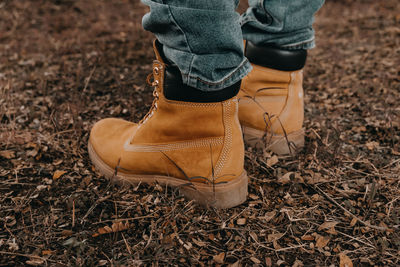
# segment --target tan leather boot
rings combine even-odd
[[[244,135],[244,139],[247,144],[257,147],[264,147],[269,150],[281,155],[286,154],[292,154],[304,146],[304,131],[302,127],[304,118],[303,89],[302,84],[303,74],[302,69],[305,63],[306,57],[306,50],[300,50],[290,51],[264,47],[258,47],[249,42],[245,42],[245,54],[252,64],[253,70],[242,81],[241,89],[239,93],[239,118]]]
[[[119,119],[112,118],[101,120],[94,125],[90,135],[88,147],[90,158],[99,171],[107,177],[125,183],[157,183],[174,187],[178,187],[185,196],[202,204],[220,208],[228,208],[241,204],[246,200],[248,179],[244,167],[244,148],[241,130],[237,115],[238,111],[237,96],[221,102],[205,103],[200,103],[170,100],[165,97],[164,87],[167,83],[165,74],[167,67],[157,49],[157,42],[154,46],[157,60],[153,63],[153,80],[155,100],[151,109],[142,121],[137,124]]]

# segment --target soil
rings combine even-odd
[[[111,183],[95,171],[88,157],[87,142],[91,126],[100,119],[113,116],[137,122],[146,113],[152,102],[152,89],[145,85],[145,78],[151,71],[153,35],[142,30],[140,22],[146,8],[136,0],[97,1],[93,0],[19,1],[0,1],[0,266],[86,266],[193,265],[254,266],[396,266],[400,265],[400,68],[400,12],[397,0],[328,1],[316,17],[317,47],[309,52],[304,81],[306,96],[306,146],[297,156],[279,157],[265,151],[256,151],[246,148],[245,166],[249,175],[249,198],[243,205],[227,210],[205,209],[183,198],[177,191],[157,185],[122,188]]]

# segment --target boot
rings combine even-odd
[[[304,67],[307,55],[306,50],[284,50],[272,47],[259,47],[247,41],[245,43],[245,54],[252,64],[253,70],[242,80],[241,89],[239,93],[239,119],[243,129],[245,143],[251,146],[261,148],[265,148],[280,155],[292,154],[304,146],[304,129],[302,128],[304,117],[303,90],[302,85],[303,74],[302,69]]]
[[[238,101],[236,95],[240,87],[240,83],[236,84],[236,92],[232,93],[232,88],[228,88],[221,91],[205,93],[193,88],[183,85],[179,70],[164,63],[159,42],[154,42],[154,47],[156,59],[153,63],[153,72],[147,79],[155,88],[154,93],[155,99],[149,112],[138,124],[115,118],[104,119],[96,123],[91,130],[88,147],[89,155],[96,168],[106,177],[120,182],[133,184],[142,183],[156,183],[178,188],[188,199],[192,199],[203,205],[219,208],[228,208],[236,206],[246,201],[248,180],[244,167],[244,148],[241,129],[238,119]],[[226,94],[232,94],[232,97],[226,98]]]

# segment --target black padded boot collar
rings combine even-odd
[[[245,51],[245,55],[251,63],[265,67],[283,71],[292,71],[299,70],[303,68],[305,64],[307,56],[307,50],[303,49],[293,50],[287,50],[271,46],[258,46],[246,40]]]
[[[181,74],[179,70],[176,66],[172,65],[167,65],[165,70],[164,83],[164,90],[163,88],[164,95],[167,99],[172,100],[190,102],[206,103],[219,102],[227,100],[237,95],[239,91],[241,82],[240,81],[229,87],[220,90],[214,91],[203,91],[183,84]]]

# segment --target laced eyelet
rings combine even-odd
[[[149,111],[139,123],[139,124],[143,124],[146,123],[147,120],[151,118],[158,107],[157,101],[159,100],[159,94],[157,90],[157,88],[154,88],[153,93],[154,98],[152,106]],[[159,86],[159,80],[155,79],[152,81],[150,80],[156,76],[160,69],[157,67],[155,67],[153,72],[148,75],[146,80],[147,84],[153,87],[157,87]]]

